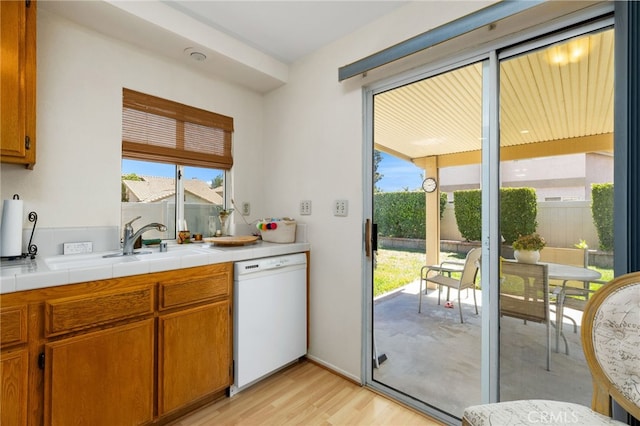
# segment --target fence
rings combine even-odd
[[[548,246],[571,248],[581,240],[585,240],[589,247],[593,249],[598,249],[599,243],[597,232],[592,219],[590,201],[549,201],[538,203],[537,223],[538,222],[537,232],[544,237]],[[441,224],[440,236],[444,240],[463,240],[457,228],[453,204],[447,204]]]
[[[157,222],[167,225],[167,231],[163,233],[158,231],[152,230],[145,234],[144,239],[158,238],[167,239],[175,238],[176,233],[175,226],[175,204],[171,203],[122,203],[122,225],[132,219],[140,215],[143,218],[133,224],[134,230],[150,222]],[[185,203],[184,211],[185,219],[191,233],[200,233],[206,236],[214,235],[216,229],[220,229],[218,210],[214,204]]]

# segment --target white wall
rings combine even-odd
[[[339,67],[480,8],[492,2],[476,1],[411,3],[375,23],[326,47],[291,67],[289,83],[265,97],[190,70],[179,64],[167,61],[83,28],[40,10],[38,26],[38,151],[36,169],[30,172],[18,166],[2,165],[2,199],[18,192],[25,201],[25,210],[36,210],[39,216],[38,226],[47,228],[120,226],[120,205],[121,89],[126,87],[234,117],[234,199],[252,202],[252,217],[289,215],[308,224],[308,239],[312,246],[311,269],[310,356],[355,379],[361,378],[363,251],[363,185],[363,135],[362,86],[371,83],[370,78],[354,78],[339,84],[337,76]],[[334,199],[348,199],[350,216],[341,219],[331,215],[331,206]],[[310,199],[313,203],[311,216],[297,216],[301,199]],[[384,78],[384,71],[374,73]]]
[[[3,199],[17,192],[25,202],[25,211],[35,210],[38,214],[38,227],[51,228],[107,226],[120,226],[120,181],[122,88],[125,87],[234,117],[234,146],[235,174],[243,176],[262,176],[262,132],[263,98],[254,92],[203,75],[171,61],[162,59],[72,23],[44,10],[38,10],[37,122],[37,162],[32,172],[18,166],[3,164],[1,190]],[[256,213],[260,212],[262,192],[254,183],[260,179],[249,180],[245,178],[235,180],[237,197],[255,200]]]
[[[265,156],[267,164],[275,165],[265,176],[266,188],[287,188],[282,191],[270,191],[266,203],[267,210],[279,214],[291,214],[308,224],[308,233],[312,248],[311,262],[310,353],[311,357],[355,379],[361,379],[361,369],[363,254],[363,191],[370,190],[363,187],[363,85],[372,83],[367,78],[355,77],[342,83],[338,83],[338,68],[486,5],[486,2],[445,2],[417,2],[411,3],[371,25],[324,48],[294,65],[290,71],[288,84],[266,96],[265,111]],[[349,217],[332,216],[332,201],[346,198],[349,202]],[[297,216],[299,200],[312,199],[312,216]]]

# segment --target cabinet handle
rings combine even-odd
[[[29,136],[25,136],[25,149],[28,150],[30,149],[30,138]]]
[[[43,352],[38,355],[38,365],[39,369],[44,370],[45,366],[45,353]]]

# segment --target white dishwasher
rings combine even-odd
[[[234,269],[234,349],[234,382],[229,391],[231,396],[306,354],[307,350],[307,288],[306,257],[304,253],[294,254],[237,262]]]

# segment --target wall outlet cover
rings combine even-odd
[[[334,203],[334,216],[344,217],[348,216],[348,200],[340,199],[342,200],[336,200]]]
[[[77,242],[63,243],[63,255],[72,254],[78,254],[93,253],[93,243],[89,241],[85,242]]]

